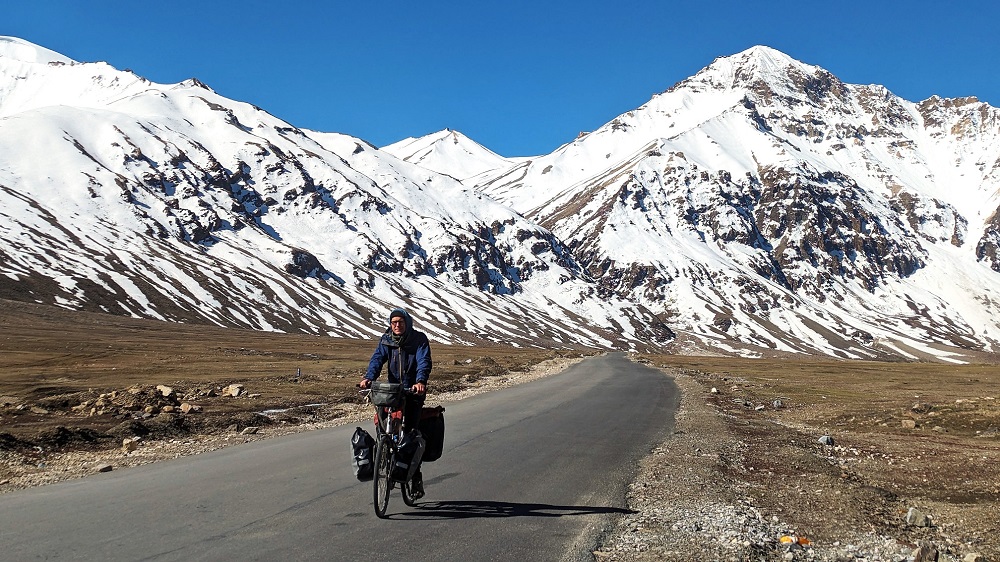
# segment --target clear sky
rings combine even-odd
[[[163,84],[196,77],[226,97],[255,104],[298,127],[356,135],[378,146],[448,128],[456,129],[505,157],[544,154],[634,108],[721,57],[761,44],[776,48],[799,60],[826,68],[847,83],[882,84],[903,98],[916,102],[935,94],[945,97],[974,96],[1000,107],[1000,2],[972,0],[963,2],[866,0],[757,2],[752,0],[690,1],[509,0],[504,2],[361,0],[304,1],[216,0],[123,3],[109,0],[7,0],[0,12],[0,35],[16,36],[82,62],[103,61]]]

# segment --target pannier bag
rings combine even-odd
[[[352,465],[354,473],[358,480],[363,481],[371,480],[373,476],[373,453],[375,442],[373,437],[361,427],[357,427],[351,439],[352,451]]]
[[[391,407],[395,408],[401,406],[402,402],[402,385],[398,383],[393,383],[374,381],[371,384],[371,390],[370,397],[374,405],[382,407]]]
[[[441,406],[427,407],[422,408],[419,428],[426,442],[426,448],[421,459],[425,462],[432,462],[438,460],[441,456],[443,451],[444,441],[445,425],[443,413],[446,409]]]
[[[413,430],[404,435],[397,448],[396,456],[393,460],[392,477],[394,480],[401,481],[408,480],[417,470],[421,462],[426,446],[426,442],[419,430]]]

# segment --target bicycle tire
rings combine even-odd
[[[391,457],[392,457],[391,448],[388,438],[384,436],[377,441],[374,462],[373,495],[375,515],[380,518],[386,518],[386,512],[388,504],[390,485]]]
[[[403,500],[405,505],[409,507],[414,507],[416,504],[416,500],[412,498],[411,492],[410,492],[412,481],[408,480],[400,484],[401,491]]]

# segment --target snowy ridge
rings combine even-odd
[[[169,320],[356,337],[377,333],[386,309],[407,305],[438,341],[468,342],[483,339],[521,345],[593,346],[743,354],[818,353],[847,358],[912,358],[960,361],[967,354],[998,351],[1000,332],[1000,111],[974,99],[908,101],[879,86],[846,85],[830,73],[763,46],[720,59],[637,108],[543,156],[503,158],[451,129],[378,148],[350,135],[301,130],[251,105],[223,98],[196,80],[162,86],[100,63],[78,63],[21,40],[0,37],[0,297]]]

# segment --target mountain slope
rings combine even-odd
[[[722,59],[631,112],[555,151],[480,181],[478,188],[534,219],[563,239],[607,292],[639,302],[669,316],[673,325],[703,341],[858,357],[876,356],[880,348],[911,357],[922,351],[942,356],[934,344],[993,350],[1000,336],[995,227],[1000,164],[999,111],[974,100],[927,100],[917,105],[897,98],[880,86],[848,86],[823,69],[801,63],[764,46]]]
[[[303,132],[253,106],[222,98],[193,79],[177,85],[156,85],[101,64],[80,64],[31,56],[30,44],[23,42],[0,57],[0,154],[4,154],[0,177],[3,296],[146,317],[265,329],[351,336],[374,334],[383,324],[382,314],[394,305],[408,305],[430,333],[452,342],[477,337],[529,345],[539,342],[608,346],[670,336],[647,311],[623,300],[597,301],[584,298],[594,288],[561,243],[543,228],[448,177],[417,168],[352,138],[346,154],[339,155]]]

